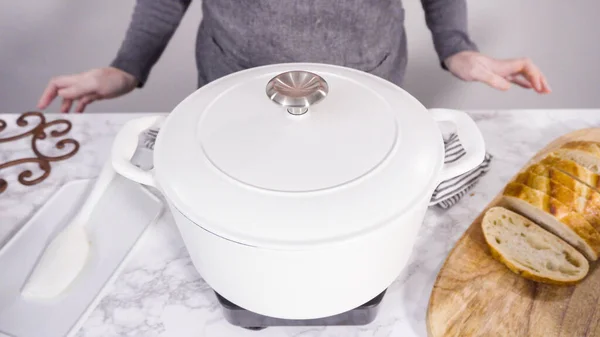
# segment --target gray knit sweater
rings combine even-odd
[[[199,87],[227,74],[252,67],[275,63],[292,62],[316,62],[347,66],[377,75],[398,85],[402,84],[407,61],[407,46],[404,25],[404,11],[401,0],[202,0],[203,16],[196,39],[196,59]],[[111,65],[137,77],[140,88],[147,80],[153,65],[157,62],[179,24],[192,0],[137,0],[131,22],[122,45]],[[442,65],[447,57],[464,50],[476,50],[476,46],[468,37],[466,0],[421,0],[437,54]]]

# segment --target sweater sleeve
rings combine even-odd
[[[479,51],[474,42],[470,38],[468,32],[468,26],[467,7],[466,0],[421,0],[425,15],[427,26],[431,32],[435,49],[439,59],[442,68],[447,69],[444,62],[447,58],[459,52],[466,51]]]
[[[115,58],[110,65],[134,76],[138,81],[138,87],[143,87],[153,66],[157,62],[180,23],[192,0],[137,0],[127,32]]]

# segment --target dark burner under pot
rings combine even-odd
[[[261,330],[267,327],[278,326],[352,326],[365,325],[370,323],[375,319],[386,291],[385,290],[374,298],[366,303],[356,308],[343,313],[327,317],[315,319],[297,320],[291,320],[275,318],[262,315],[244,309],[229,301],[215,292],[217,298],[222,307],[223,314],[228,322],[233,325],[253,330]]]

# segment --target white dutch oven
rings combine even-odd
[[[144,117],[128,122],[117,135],[112,150],[114,169],[129,179],[158,188],[165,196],[195,267],[213,289],[232,302],[255,313],[286,319],[309,319],[338,314],[363,304],[387,288],[405,267],[432,194],[438,183],[475,168],[485,158],[483,138],[475,124],[465,113],[452,110],[428,110],[404,90],[376,76],[348,68],[316,64],[285,64],[260,67],[235,73],[206,85],[182,101],[164,120],[154,148],[154,169],[146,173],[129,163],[140,134],[160,117]],[[454,122],[467,154],[458,161],[444,166],[443,140],[437,122]]]

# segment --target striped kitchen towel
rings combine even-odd
[[[434,205],[444,209],[447,209],[454,205],[476,185],[482,177],[488,172],[490,163],[493,157],[490,153],[486,153],[484,160],[478,167],[460,176],[444,181],[438,185],[431,198],[430,206]],[[452,133],[448,138],[444,140],[445,146],[445,163],[451,163],[456,161],[463,157],[466,153],[460,142],[456,133]]]

